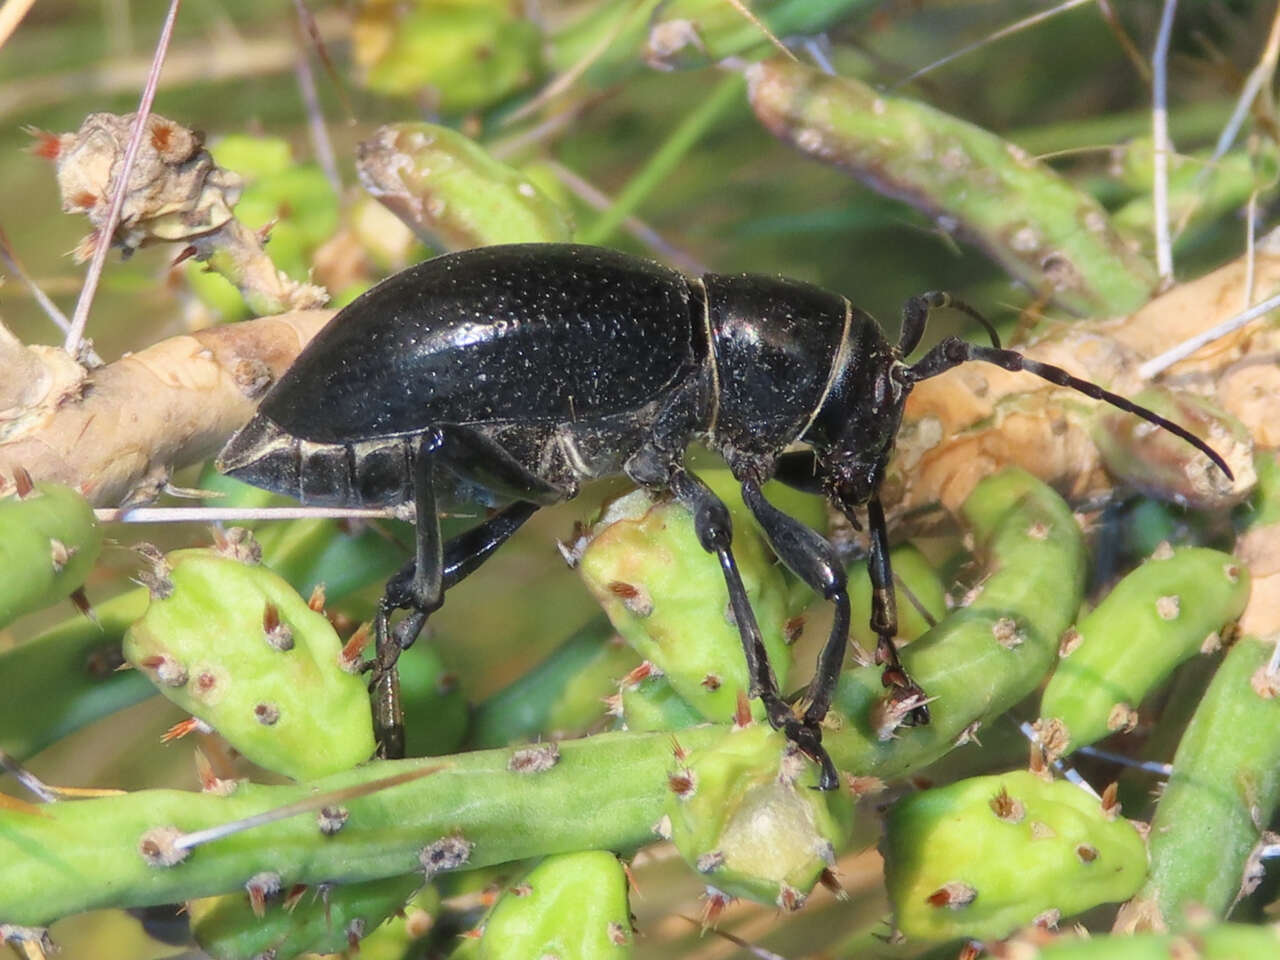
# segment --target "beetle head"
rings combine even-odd
[[[904,405],[912,383],[909,370],[894,353],[888,351],[877,356],[866,357],[837,382],[805,437],[817,455],[822,477],[822,491],[832,505],[848,516],[874,496],[884,475],[901,421]]]

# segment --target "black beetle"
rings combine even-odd
[[[218,469],[254,484],[316,503],[383,505],[413,501],[417,519],[416,556],[388,584],[375,621],[377,722],[384,754],[399,755],[403,747],[394,664],[453,585],[474,570],[541,506],[573,498],[583,481],[621,472],[648,489],[668,491],[691,509],[701,546],[718,556],[744,647],[753,697],[761,698],[770,722],[822,766],[822,788],[838,784],[819,734],[844,658],[850,616],[844,571],[828,541],[768,503],[759,487],[770,478],[820,493],[853,520],[855,508],[867,507],[877,660],[902,713],[927,723],[924,694],[902,669],[895,650],[896,618],[885,518],[877,494],[912,385],[971,359],[1026,371],[1129,411],[1190,441],[1230,476],[1222,457],[1184,429],[1087,381],[1000,347],[994,332],[975,310],[938,292],[912,297],[904,306],[900,341],[890,345],[875,320],[844,297],[795,280],[749,275],[687,277],[661,265],[603,248],[560,244],[515,244],[447,254],[409,268],[368,291],[333,317],[263,400],[256,416],[222,450]],[[835,606],[835,620],[800,711],[782,699],[730,548],[731,522],[725,506],[684,464],[685,449],[696,439],[723,457],[742,486],[743,497],[783,564]],[[947,337],[912,365],[903,360],[919,344],[930,308],[959,308],[987,326],[993,347]],[[463,535],[442,544],[436,505],[444,496],[503,508]],[[390,636],[387,619],[395,608],[413,611]],[[798,441],[808,450],[783,452]]]

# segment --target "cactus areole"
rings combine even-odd
[[[874,319],[842,296],[787,278],[744,275],[685,276],[661,265],[602,248],[565,244],[519,244],[479,248],[440,256],[392,276],[336,314],[265,397],[256,416],[222,450],[218,468],[245,481],[313,503],[381,505],[413,502],[418,517],[416,555],[388,584],[375,621],[375,718],[384,754],[398,756],[403,739],[393,670],[399,650],[411,644],[448,588],[474,570],[541,506],[573,498],[586,480],[621,473],[652,491],[669,491],[692,511],[700,544],[720,560],[751,678],[751,695],[762,699],[769,721],[822,767],[822,787],[834,788],[837,773],[821,745],[820,731],[842,663],[850,616],[845,572],[825,539],[770,504],[759,489],[770,478],[823,495],[851,520],[865,506],[871,533],[872,625],[886,685],[916,723],[928,722],[924,693],[901,667],[894,646],[896,616],[885,519],[878,495],[908,393],[916,383],[972,359],[1029,372],[1142,417],[1194,444],[1229,474],[1223,459],[1188,430],[1061,369],[1001,348],[993,330],[974,309],[937,291],[910,298],[904,305],[901,340],[891,345]],[[732,554],[729,511],[684,462],[686,448],[696,440],[722,456],[742,486],[743,497],[782,563],[836,607],[834,624],[800,712],[786,702],[778,688]],[[958,308],[987,326],[992,347],[947,337],[912,365],[904,360],[919,343],[932,308]],[[442,543],[437,506],[448,499],[502,507],[471,531]],[[391,633],[387,618],[395,608],[412,611]],[[809,449],[783,453],[796,442]]]

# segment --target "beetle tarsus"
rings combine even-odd
[[[789,742],[793,743],[798,750],[818,765],[821,771],[817,789],[824,791],[837,789],[840,781],[837,771],[829,755],[821,744],[821,731],[819,725],[793,718],[781,728]]]

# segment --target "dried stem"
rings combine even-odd
[[[171,0],[168,13],[164,22],[147,79],[134,120],[131,134],[114,190],[107,218],[99,231],[91,260],[64,344],[64,350],[73,357],[78,354],[87,320],[128,188],[129,181],[142,141],[143,135],[158,85],[159,77],[172,35],[182,0]]]

